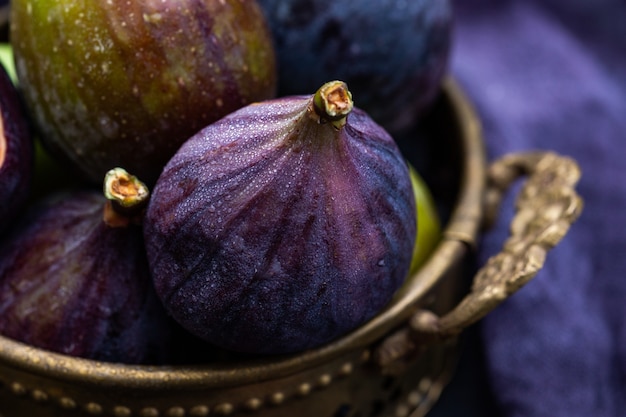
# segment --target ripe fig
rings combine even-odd
[[[315,95],[286,97],[246,106],[193,135],[169,161],[156,184],[144,220],[144,237],[156,291],[173,318],[190,332],[221,348],[252,354],[292,353],[319,346],[351,331],[378,313],[390,300],[408,274],[416,231],[416,210],[408,167],[392,137],[354,104],[345,83],[336,80],[323,85]]]
[[[359,107],[363,109],[377,122],[393,134],[406,130],[429,108],[440,88],[441,77],[446,73],[450,53],[453,25],[451,0],[354,0],[348,1],[312,0],[259,0],[272,29],[278,62],[279,81],[278,95],[307,94],[329,79],[343,79],[359,100]]]
[[[270,32],[262,12],[255,0],[174,0],[152,1],[130,0],[82,0],[69,2],[62,0],[12,0],[10,41],[14,50],[17,75],[33,119],[47,148],[72,162],[93,182],[98,182],[110,168],[120,166],[135,174],[149,185],[155,181],[164,165],[184,140],[209,123],[248,103],[272,97],[276,91],[276,64]]]
[[[58,159],[49,154],[43,147],[39,138],[33,137],[30,145],[33,161],[30,175],[31,179],[29,184],[30,194],[26,204],[33,202],[46,195],[65,189],[86,185],[87,182],[76,175],[75,171]],[[11,45],[4,42],[0,44],[0,62],[4,67],[12,82],[19,88],[14,64],[13,53]]]
[[[141,229],[133,220],[148,196],[145,186],[126,173],[115,170],[109,175],[106,187],[110,201],[100,193],[85,190],[58,194],[33,207],[5,241],[0,249],[0,334],[33,346],[73,356],[108,361],[131,363],[156,363],[167,360],[167,340],[174,323],[166,314],[154,292],[145,255]]]
[[[30,191],[33,167],[33,143],[23,107],[16,89],[3,65],[0,65],[0,202],[0,231],[4,230],[13,220],[17,213],[25,203]]]

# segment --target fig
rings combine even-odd
[[[427,260],[437,245],[440,241],[442,233],[441,220],[432,194],[428,185],[419,173],[415,167],[409,164],[409,168],[412,185],[416,203],[416,211],[417,233],[414,246],[410,271],[412,273],[416,273]]]
[[[441,80],[447,69],[452,40],[453,12],[450,0],[354,0],[347,2],[324,0],[259,0],[271,27],[278,61],[279,82],[278,95],[307,94],[329,79],[340,79],[346,82],[359,101],[359,106],[392,134],[403,132],[411,127],[430,107],[440,89]]]
[[[113,167],[122,167],[136,175],[150,186],[166,163],[183,141],[209,123],[248,103],[276,96],[276,65],[271,35],[262,11],[255,0],[165,0],[161,1],[119,0],[84,0],[68,2],[61,0],[13,0],[11,8],[10,38],[15,57],[17,74],[27,106],[43,142],[55,157],[69,161],[83,176],[98,184],[106,172]]]
[[[23,106],[17,91],[4,65],[0,65],[0,202],[0,231],[5,230],[15,217],[18,211],[22,209],[29,195],[32,179],[34,159],[33,142]]]
[[[14,85],[18,84],[17,83],[17,76],[15,70],[13,54],[11,45],[7,42],[0,42],[0,62],[9,76]]]
[[[191,333],[221,348],[248,354],[286,354],[313,348],[336,339],[372,318],[388,303],[408,274],[416,232],[416,209],[408,167],[392,136],[355,105],[345,83],[333,80],[323,85],[315,94],[283,97],[246,106],[211,124],[187,140],[167,164],[154,187],[143,224],[147,253],[156,291],[171,316]]]
[[[73,356],[112,362],[135,363],[160,363],[167,360],[167,341],[175,323],[166,314],[154,291],[146,259],[141,228],[137,223],[145,209],[148,193],[146,187],[134,177],[122,170],[113,170],[107,176],[106,195],[92,190],[77,190],[58,193],[31,207],[0,248],[0,334],[36,347]]]

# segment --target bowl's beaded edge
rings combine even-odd
[[[116,417],[131,417],[135,415],[141,417],[183,417],[187,416],[202,417],[210,415],[225,416],[231,415],[240,411],[248,413],[260,411],[263,407],[275,407],[283,404],[292,398],[309,396],[315,390],[325,389],[338,379],[347,377],[353,372],[355,364],[351,362],[344,362],[334,373],[324,372],[311,381],[300,383],[292,394],[281,391],[275,391],[268,394],[266,398],[252,397],[245,399],[239,404],[228,402],[223,402],[210,406],[203,403],[186,408],[181,406],[171,406],[161,410],[155,407],[149,406],[143,407],[135,412],[130,408],[124,405],[114,405],[109,411],[109,415]],[[75,410],[81,408],[88,414],[93,416],[106,415],[106,408],[97,402],[90,401],[81,405],[74,399],[67,396],[56,397],[39,388],[29,388],[20,382],[14,381],[6,384],[12,394],[23,397],[29,395],[32,400],[38,403],[53,403],[66,410]],[[363,363],[368,362],[371,353],[366,349],[361,355],[359,360]],[[0,389],[5,385],[0,381]]]

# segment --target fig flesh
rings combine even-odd
[[[227,116],[191,137],[167,164],[155,186],[144,221],[144,234],[148,257],[157,292],[172,317],[192,333],[223,349],[254,354],[278,354],[302,351],[336,339],[372,318],[387,304],[408,274],[416,231],[416,209],[408,167],[392,137],[361,110],[353,106],[350,94],[343,82],[329,82],[314,95],[286,97],[247,106]]]
[[[318,0],[259,0],[271,26],[278,62],[279,80],[278,95],[307,94],[329,79],[340,79],[346,82],[359,101],[359,107],[363,109],[377,122],[393,134],[409,129],[421,115],[426,112],[440,89],[441,80],[447,69],[452,40],[453,14],[451,0],[362,0],[340,1]]]
[[[0,231],[4,230],[13,220],[28,198],[32,181],[33,164],[34,156],[33,143],[23,108],[16,89],[3,65],[0,65]]]
[[[100,193],[89,191],[75,191],[71,193],[56,194],[30,210],[0,248],[0,333],[21,342],[44,349],[73,356],[112,362],[135,363],[160,363],[169,359],[167,341],[174,323],[166,314],[154,292],[149,274],[142,238],[141,228],[130,220],[138,213],[120,215],[115,209],[114,205]],[[122,193],[127,195],[132,187],[121,176]],[[113,201],[125,198],[118,195]]]
[[[10,38],[16,62],[16,70],[27,106],[47,148],[58,157],[67,159],[94,183],[99,183],[106,172],[113,167],[123,167],[151,185],[158,176],[163,166],[184,140],[209,123],[246,104],[274,96],[276,88],[275,57],[267,23],[255,0],[165,0],[161,1],[119,0],[82,0],[69,2],[62,0],[12,0]]]

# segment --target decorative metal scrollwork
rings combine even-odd
[[[514,182],[522,176],[528,176],[517,197],[515,214],[510,225],[510,234],[499,253],[491,257],[475,276],[471,290],[452,311],[440,317],[428,310],[419,310],[414,313],[405,327],[388,337],[378,348],[375,354],[377,362],[383,369],[390,370],[428,344],[453,337],[472,324],[481,319],[532,279],[544,265],[547,252],[560,242],[581,213],[584,202],[574,189],[582,174],[575,160],[549,152],[532,152],[505,155],[490,166],[488,173],[488,186],[485,198],[486,210],[485,219],[487,226],[494,222],[504,195]]]

